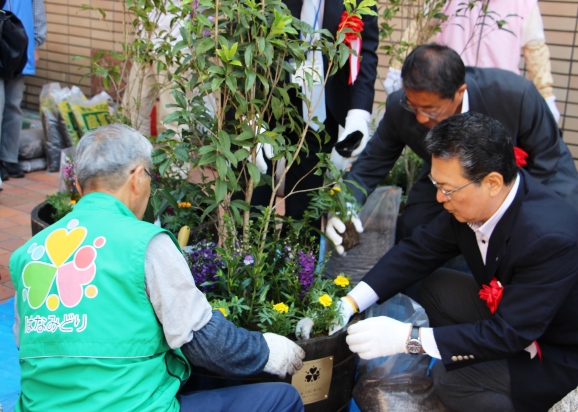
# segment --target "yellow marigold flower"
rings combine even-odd
[[[227,317],[227,313],[225,308],[221,307],[217,308],[217,310],[218,310],[225,316],[223,317]]]
[[[329,307],[332,303],[332,298],[327,294],[325,294],[320,297],[319,298],[319,302],[325,307]]]
[[[334,186],[333,189],[334,191],[338,192],[342,191],[341,190],[339,186]]]
[[[338,286],[343,287],[341,288],[348,286],[350,282],[349,283],[349,279],[344,276],[340,275],[339,275],[334,279],[334,283]]]
[[[70,202],[71,205],[74,205],[78,202],[75,200],[71,199]]]
[[[273,305],[273,309],[278,312],[283,313],[288,313],[289,307],[285,304],[281,302],[282,303],[280,303]]]
[[[181,208],[189,208],[193,205],[189,202],[180,202],[179,204],[178,202],[178,207]]]

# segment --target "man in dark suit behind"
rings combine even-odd
[[[376,52],[379,40],[377,16],[364,15],[362,19],[364,24],[361,34],[362,41],[359,72],[355,81],[350,84],[350,67],[348,63],[327,79],[325,89],[325,98],[326,118],[324,122],[325,130],[329,138],[326,142],[318,140],[310,131],[306,138],[308,151],[300,151],[300,162],[293,164],[286,176],[285,191],[286,195],[293,190],[302,192],[292,194],[285,198],[285,215],[297,219],[301,219],[310,202],[309,190],[323,186],[323,177],[312,173],[319,162],[318,153],[330,153],[337,142],[340,124],[345,128],[343,136],[358,130],[364,134],[364,138],[360,146],[353,152],[353,156],[358,156],[369,139],[368,124],[373,105],[378,60]],[[314,0],[314,6],[318,13],[315,20],[315,30],[326,29],[335,37],[345,8],[343,0]],[[261,186],[255,190],[252,203],[255,205],[268,203],[271,193],[270,187]],[[301,19],[304,0],[282,0],[295,18]],[[293,92],[292,97],[293,102],[301,111],[301,101]],[[324,57],[324,73],[328,68],[328,62]],[[299,136],[290,136],[294,142],[298,142]],[[270,174],[271,165],[267,162]]]
[[[434,387],[440,398],[450,409],[460,411],[545,411],[578,385],[578,213],[574,207],[516,165],[508,131],[497,121],[477,113],[466,113],[450,117],[433,128],[425,139],[425,146],[432,153],[430,183],[436,191],[436,198],[446,211],[440,214],[428,225],[417,228],[412,235],[393,247],[340,303],[342,317],[347,321],[355,311],[363,311],[375,302],[383,302],[409,286],[423,280],[418,300],[425,309],[430,321],[430,328],[417,328],[385,316],[366,319],[349,327],[347,341],[351,350],[365,360],[400,353],[427,354],[438,359],[433,368]],[[439,266],[460,253],[465,257],[472,275]]]
[[[457,53],[448,47],[434,44],[417,47],[407,58],[402,69],[403,89],[391,94],[387,100],[385,114],[377,130],[353,166],[348,178],[358,183],[366,190],[367,195],[357,188],[353,188],[358,201],[363,204],[366,198],[387,175],[407,145],[426,162],[418,179],[409,194],[408,201],[398,225],[398,240],[408,236],[415,227],[429,222],[442,211],[442,207],[435,199],[435,190],[427,176],[431,167],[429,155],[424,144],[424,138],[428,131],[439,122],[453,115],[470,111],[484,114],[500,121],[505,126],[515,145],[528,153],[527,164],[524,168],[532,176],[578,207],[578,174],[571,155],[561,136],[560,130],[547,105],[532,82],[520,76],[503,70],[466,67]],[[335,243],[335,238],[328,234]]]

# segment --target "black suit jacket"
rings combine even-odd
[[[524,168],[535,178],[546,185],[578,207],[578,174],[571,155],[560,134],[559,129],[546,103],[532,82],[518,75],[499,69],[466,67],[466,80],[470,111],[484,114],[500,121],[506,128],[511,136],[513,145],[522,148],[529,154],[528,163]],[[430,169],[431,157],[424,147],[424,138],[429,129],[417,122],[415,115],[402,108],[399,103],[404,91],[400,90],[390,95],[386,103],[386,111],[376,132],[357,161],[353,165],[349,178],[357,182],[370,194],[389,172],[406,145],[426,162],[422,176],[424,182]],[[423,185],[416,185],[422,193],[410,193],[410,200],[435,202],[435,188],[427,181],[426,189],[422,191]],[[366,198],[361,190],[353,188],[357,199],[362,204]]]
[[[515,199],[496,226],[490,238],[485,266],[477,244],[475,234],[467,224],[460,223],[449,213],[442,213],[428,225],[417,228],[412,236],[392,248],[363,279],[378,295],[381,302],[429,275],[451,257],[463,254],[480,288],[495,277],[504,285],[503,297],[493,318],[475,323],[434,328],[434,336],[444,364],[448,370],[479,362],[508,358],[511,374],[512,394],[518,411],[544,411],[578,386],[578,214],[572,206],[522,170],[520,184]],[[542,351],[542,361],[537,356],[532,360],[524,349],[536,339]],[[455,360],[458,355],[469,355],[462,360]]]
[[[364,27],[362,33],[362,44],[360,68],[358,76],[353,85],[348,84],[350,72],[348,63],[334,75],[328,78],[325,90],[325,96],[327,112],[343,127],[348,109],[362,109],[372,113],[378,58],[376,52],[379,41],[379,33],[377,21],[377,16],[363,16]],[[322,27],[335,36],[345,8],[342,0],[325,0]],[[283,0],[295,18],[300,18],[303,0]],[[325,70],[327,70],[327,62],[325,62]]]

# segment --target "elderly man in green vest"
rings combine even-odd
[[[10,262],[11,275],[16,288],[16,315],[14,331],[20,350],[22,392],[16,407],[16,411],[71,411],[88,410],[113,411],[303,411],[303,404],[297,391],[286,383],[267,383],[177,395],[179,389],[190,373],[189,362],[218,372],[235,376],[246,376],[264,371],[281,377],[294,372],[302,366],[303,350],[290,340],[275,334],[251,332],[237,328],[211,307],[202,293],[197,289],[173,236],[160,227],[141,221],[150,193],[151,143],[135,130],[123,125],[110,125],[88,132],[79,142],[75,163],[78,189],[82,197],[71,213],[35,236],[12,255]]]

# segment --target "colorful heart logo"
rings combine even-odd
[[[54,231],[46,238],[46,251],[55,266],[58,267],[62,265],[72,255],[85,239],[87,232],[85,227],[78,227],[70,231],[62,228]]]

